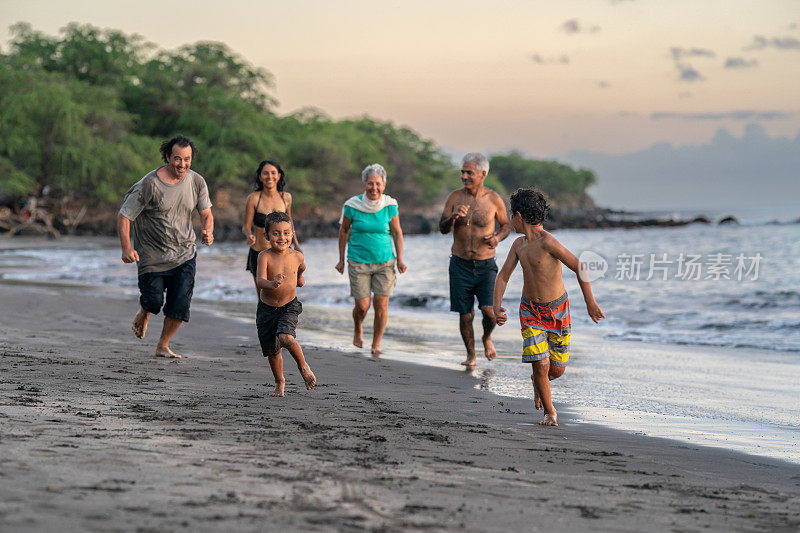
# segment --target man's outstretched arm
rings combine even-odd
[[[505,205],[501,197],[497,195],[496,223],[500,226],[496,234],[498,241],[504,240],[510,233],[512,228]]]
[[[496,233],[491,234],[484,237],[484,240],[489,247],[494,248],[511,233],[511,227],[503,200],[499,195],[495,194],[494,202],[495,204],[495,217],[496,227],[499,226]]]
[[[132,263],[140,260],[138,254],[131,244],[130,235],[130,226],[131,220],[121,214],[118,214],[117,227],[122,253],[121,259],[125,263]]]
[[[211,245],[214,240],[213,234],[214,226],[214,220],[210,207],[199,212],[203,227],[201,234],[201,242],[207,245]]]
[[[469,206],[463,205],[456,207],[455,202],[455,194],[451,193],[446,202],[439,224],[439,229],[442,234],[447,234],[452,230],[457,219],[466,216]]]

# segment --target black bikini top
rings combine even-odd
[[[256,211],[253,217],[253,225],[257,227],[266,228],[266,214],[257,211],[260,204],[261,197],[263,189],[259,192],[259,196],[256,207]],[[280,194],[281,198],[284,204],[284,208],[286,209],[286,204],[283,193],[281,191]]]
[[[264,228],[266,228],[266,214],[257,212],[254,214],[253,221],[253,225],[257,227]]]

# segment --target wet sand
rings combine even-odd
[[[313,338],[305,331],[298,336],[319,384],[307,392],[293,363],[286,359],[287,397],[271,399],[271,375],[257,345],[254,326],[219,317],[195,305],[190,324],[182,326],[171,347],[189,357],[178,361],[152,357],[162,317],[155,317],[144,342],[134,338],[129,326],[138,304],[115,293],[62,287],[0,285],[0,531],[150,531],[359,530],[590,531],[796,530],[800,525],[800,467],[792,464],[666,440],[641,437],[560,418],[560,428],[539,428],[532,402],[495,396],[478,388],[472,374],[313,348]]]

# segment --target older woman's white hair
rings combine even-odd
[[[484,172],[488,173],[490,166],[489,161],[486,156],[480,153],[468,153],[463,157],[462,161],[462,165],[471,164],[475,166],[478,171]]]
[[[379,164],[375,163],[369,165],[363,170],[361,175],[362,179],[362,182],[366,183],[369,177],[374,175],[378,176],[382,178],[384,185],[387,179],[387,174],[384,168]]]

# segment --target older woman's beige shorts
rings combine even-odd
[[[390,296],[396,283],[395,259],[380,263],[360,263],[348,260],[348,273],[350,282],[351,294],[355,299],[360,299],[369,297],[371,293],[378,295]]]

